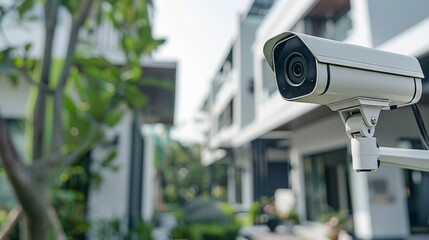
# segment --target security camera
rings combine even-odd
[[[284,99],[291,101],[314,103],[331,106],[342,101],[358,98],[374,99],[388,102],[383,109],[408,105],[418,102],[421,96],[422,90],[421,78],[425,77],[416,58],[364,47],[291,32],[285,32],[268,40],[264,47],[264,55],[275,75],[279,92]]]
[[[422,85],[421,80],[424,76],[421,68],[416,58],[373,49],[291,32],[285,32],[268,40],[264,47],[264,55],[275,75],[279,92],[283,98],[290,101],[314,103],[328,106],[334,111],[338,111],[345,126],[346,133],[351,140],[351,149],[354,171],[374,171],[378,169],[380,163],[413,169],[429,171],[429,151],[380,147],[378,145],[374,133],[380,111],[413,104],[418,102],[422,93]]]

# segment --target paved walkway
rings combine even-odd
[[[266,233],[264,234],[260,234],[254,235],[250,238],[253,240],[305,240],[305,239],[299,236],[288,234],[270,233]]]
[[[326,240],[326,229],[323,225],[316,224],[312,225],[297,225],[292,227],[288,227],[284,225],[277,226],[276,232],[270,232],[267,226],[263,225],[257,225],[244,227],[240,230],[239,237],[237,237],[237,240],[285,240]]]

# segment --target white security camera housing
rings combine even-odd
[[[429,171],[429,151],[421,150],[379,147],[374,134],[380,111],[418,103],[422,93],[422,85],[421,80],[424,76],[419,63],[416,58],[363,47],[292,32],[285,32],[268,40],[264,47],[264,54],[271,68],[275,74],[279,92],[283,98],[290,101],[314,103],[328,106],[334,111],[338,111],[345,125],[345,130],[351,141],[351,149],[354,171],[376,171],[381,163],[393,166],[419,170]]]
[[[264,55],[275,75],[279,92],[284,99],[291,101],[314,103],[332,106],[353,99],[369,99],[386,102],[382,109],[388,109],[413,104],[419,101],[422,91],[421,80],[424,76],[419,63],[416,58],[359,46],[291,32],[285,32],[268,40],[264,47]]]

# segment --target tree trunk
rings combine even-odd
[[[46,182],[37,180],[34,176],[33,172],[24,164],[11,140],[5,121],[0,117],[0,153],[3,164],[16,196],[28,220],[29,239],[39,239],[37,240],[47,239],[49,231],[49,217],[47,210],[50,206],[50,205]]]

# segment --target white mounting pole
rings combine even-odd
[[[379,149],[380,157],[378,158],[382,164],[399,167],[401,168],[417,170],[422,171],[429,171],[429,150],[424,150],[406,149],[396,148],[380,147]]]
[[[377,122],[379,113],[385,106],[385,102],[365,99],[356,99],[331,106],[331,110],[339,111],[341,117],[345,125],[346,132],[351,140],[351,148],[353,165],[353,169],[358,172],[376,171],[381,163],[387,165],[403,168],[429,172],[429,150],[402,149],[398,148],[379,147],[376,140],[373,136]]]

